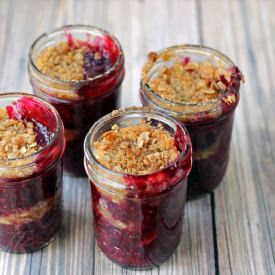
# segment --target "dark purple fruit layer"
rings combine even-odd
[[[1,204],[0,217],[3,218],[18,209],[18,211],[27,210],[34,206],[38,203],[53,197],[53,204],[45,214],[39,219],[34,219],[28,222],[20,224],[15,220],[13,224],[0,224],[0,248],[6,251],[17,252],[28,252],[36,250],[48,243],[55,235],[60,225],[62,218],[62,163],[60,159],[55,165],[46,171],[41,171],[41,174],[33,178],[32,176],[24,178],[17,179],[12,182],[6,182],[2,179],[0,180],[1,192]]]
[[[88,96],[85,100],[78,101],[58,102],[58,100],[51,99],[47,99],[58,111],[64,123],[66,140],[66,150],[64,156],[64,169],[71,174],[77,176],[85,176],[83,161],[84,156],[83,145],[86,134],[95,121],[96,121],[102,116],[111,112],[115,109],[118,109],[121,86],[119,82],[119,86],[104,95],[97,97]]]
[[[117,44],[114,40],[107,36],[97,36],[93,41],[87,40],[88,41],[79,40],[75,41],[72,34],[68,32],[65,33],[68,45],[71,49],[80,48],[84,48],[84,79],[86,80],[90,78],[93,78],[106,72],[117,62],[119,55],[120,50]],[[89,37],[88,33],[87,35],[88,39]]]
[[[188,199],[207,192],[213,191],[221,182],[225,174],[227,167],[229,158],[231,134],[232,130],[234,113],[230,113],[225,117],[219,120],[215,121],[208,125],[201,126],[191,125],[186,125],[187,128],[191,137],[193,148],[193,164],[188,183]]]
[[[110,69],[112,65],[110,64],[108,55],[105,54],[100,52],[95,52],[97,53],[91,52],[87,52],[84,56],[84,69],[86,77],[89,78],[96,77],[96,76],[104,73]]]
[[[137,199],[134,203],[133,199],[123,198],[122,202],[112,202],[111,198],[102,196],[100,189],[97,189],[91,182],[93,204],[94,222],[94,227],[98,244],[104,253],[113,261],[124,267],[137,268],[146,268],[158,266],[169,258],[175,251],[181,238],[182,232],[183,211],[186,193],[187,181],[185,180],[174,189],[168,193],[148,199]],[[108,211],[116,221],[125,225],[123,229],[116,226],[110,220],[104,216],[99,208],[99,204],[105,204]]]

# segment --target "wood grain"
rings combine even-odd
[[[270,15],[270,11],[274,9],[274,1],[245,1],[211,2],[201,1],[202,28],[203,42],[222,50],[235,60],[245,75],[246,82],[241,91],[241,98],[240,105],[236,112],[234,134],[233,132],[231,161],[222,187],[217,190],[215,195],[216,205],[216,219],[219,261],[219,270],[221,274],[275,274],[274,255],[274,243],[275,237],[274,226],[275,204],[274,195],[275,190],[274,179],[275,175],[274,162],[274,139],[275,135],[274,128],[274,99],[272,95],[274,91],[270,85],[271,76],[269,71],[271,67],[270,58],[274,58],[274,52],[268,52],[268,47],[272,46],[272,38],[268,39],[263,35],[268,30],[263,31],[267,25],[263,26],[262,20]],[[224,33],[223,39],[213,39],[213,34],[220,31]],[[219,22],[218,26],[214,24],[215,20]]]
[[[238,64],[245,76],[246,82],[241,91],[241,100],[236,113],[232,140],[230,164],[224,181],[214,194],[199,198],[187,204],[182,241],[175,255],[159,268],[145,271],[136,271],[123,269],[109,261],[99,250],[94,239],[91,222],[90,195],[87,179],[64,177],[64,219],[63,226],[55,240],[48,246],[38,252],[18,255],[0,252],[0,275],[27,274],[164,274],[178,275],[185,274],[275,274],[275,110],[274,83],[275,67],[275,1],[271,0],[134,0],[47,0],[0,0],[0,91],[31,91],[27,76],[28,49],[35,38],[40,34],[56,26],[78,23],[100,26],[115,34],[122,44],[126,57],[126,75],[123,88],[122,106],[140,105],[138,94],[140,69],[148,51],[163,48],[170,45],[184,43],[202,43],[218,49],[227,54]]]

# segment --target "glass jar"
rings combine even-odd
[[[44,34],[37,38],[31,47],[29,55],[29,70],[30,82],[33,88],[35,94],[41,97],[52,104],[58,111],[64,123],[67,145],[64,157],[64,168],[67,173],[73,176],[85,176],[83,164],[83,142],[86,134],[94,122],[102,116],[118,108],[122,83],[124,76],[124,55],[119,41],[112,35],[101,29],[94,27],[82,25],[72,25],[70,26],[64,26]],[[116,49],[116,53],[113,65],[105,72],[87,79],[78,81],[64,81],[51,78],[40,71],[36,65],[36,59],[43,50],[62,41],[66,41],[71,44],[71,38],[94,43],[90,41],[100,41],[104,48],[105,43],[112,43],[111,46]]]
[[[187,186],[187,178],[191,168],[191,145],[188,133],[184,127],[171,118],[156,112],[141,110],[129,110],[124,112],[120,112],[105,116],[95,123],[88,133],[84,143],[84,165],[90,181],[92,197],[93,223],[98,245],[108,258],[124,267],[135,268],[147,268],[159,265],[168,259],[175,251],[181,239],[184,210]],[[101,164],[95,159],[93,144],[101,137],[104,132],[111,130],[113,124],[122,127],[139,124],[143,120],[148,120],[153,127],[160,125],[174,137],[175,144],[180,152],[178,158],[163,169],[150,174],[142,175],[129,175],[112,171]]]
[[[230,59],[221,53],[213,49],[198,45],[180,45],[167,48],[157,53],[157,57],[155,61],[149,65],[141,80],[140,95],[143,106],[150,106],[159,111],[174,117],[184,123],[190,134],[193,148],[193,164],[189,179],[188,188],[188,198],[214,190],[221,182],[225,174],[229,158],[229,153],[234,113],[239,101],[239,91],[242,75],[239,70]],[[230,81],[226,85],[226,90],[215,99],[213,99],[198,103],[182,102],[174,102],[164,98],[151,88],[148,82],[155,77],[157,72],[165,67],[170,67],[174,62],[179,60],[185,62],[194,61],[199,63],[206,61],[218,66],[222,66],[232,72]]]
[[[0,248],[5,251],[14,252],[28,252],[36,250],[48,244],[55,236],[60,226],[62,218],[62,158],[65,147],[65,142],[63,125],[60,117],[56,110],[49,104],[43,100],[31,95],[15,93],[0,94],[0,107],[6,109],[10,117],[27,123],[29,121],[33,122],[38,132],[37,137],[38,142],[42,141],[42,136],[47,132],[50,138],[49,142],[36,152],[23,157],[8,159],[0,159]]]

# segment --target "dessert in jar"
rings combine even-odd
[[[151,106],[157,110],[170,115],[183,122],[187,128],[190,134],[193,148],[193,164],[189,179],[188,188],[188,198],[214,190],[219,185],[223,178],[226,171],[229,158],[229,151],[233,121],[234,111],[239,101],[239,92],[240,84],[243,78],[242,74],[230,59],[221,53],[213,49],[197,45],[180,45],[167,48],[157,53],[153,52],[148,54],[148,58],[142,69],[142,73],[140,95],[141,100],[144,106]]]
[[[60,226],[62,218],[62,160],[65,144],[64,131],[62,121],[56,110],[46,102],[34,96],[25,94],[9,93],[11,94],[0,94],[0,249],[12,252],[28,252],[36,250],[48,244],[53,238],[57,232]]]
[[[92,204],[94,229],[98,245],[106,256],[123,267],[136,268],[147,268],[159,265],[168,259],[175,251],[181,239],[182,233],[183,214],[187,188],[187,178],[191,168],[191,145],[189,136],[184,126],[167,116],[145,109],[131,108],[123,110],[115,111],[96,122],[87,134],[84,145],[85,156],[84,161],[86,171],[90,181],[92,197]]]
[[[64,157],[64,168],[67,173],[73,176],[81,176],[85,175],[83,164],[83,142],[86,134],[94,122],[102,116],[110,112],[118,107],[121,86],[124,76],[124,55],[119,42],[114,36],[101,29],[95,27],[79,25],[71,25],[62,27],[41,35],[33,44],[30,50],[29,57],[29,69],[30,81],[35,94],[41,97],[52,104],[58,111],[64,123],[67,145]]]

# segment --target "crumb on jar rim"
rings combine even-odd
[[[146,175],[165,168],[172,162],[176,160],[180,153],[174,143],[174,138],[166,131],[161,127],[153,127],[144,121],[139,124],[125,127],[120,127],[116,124],[112,125],[112,129],[102,134],[99,140],[91,144],[96,158],[101,164],[112,171],[132,175]]]
[[[129,112],[136,112],[134,111],[141,112],[149,112],[153,111],[153,108],[149,106],[141,106],[143,107],[137,106],[130,106],[132,107],[128,107],[120,109],[113,110],[110,114],[106,115],[111,117],[115,116],[128,113]]]

